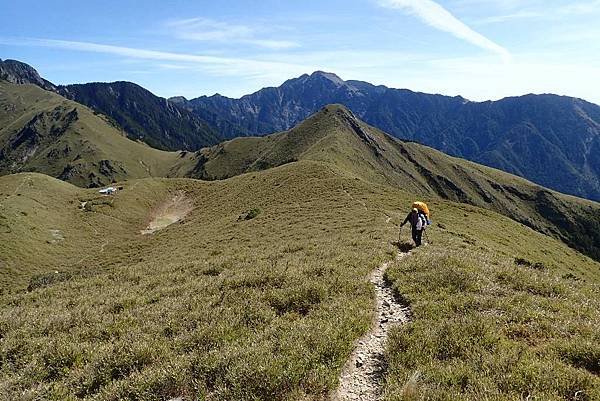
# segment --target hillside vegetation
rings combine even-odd
[[[411,256],[395,262],[389,268],[387,276],[412,311],[412,321],[394,330],[389,339],[386,355],[387,371],[385,391],[387,400],[518,400],[600,400],[600,313],[600,271],[598,263],[585,278],[572,270],[572,266],[559,255],[549,256],[547,245],[539,241],[541,236],[515,230],[511,223],[459,206],[440,209],[438,217],[445,229],[439,233],[430,232],[433,244],[413,252]],[[457,230],[463,217],[468,217],[469,224]],[[518,249],[519,256],[511,257],[510,252]]]
[[[196,157],[197,163],[190,176],[206,179],[221,179],[252,171],[257,171],[299,160],[312,160],[324,162],[337,166],[347,176],[383,185],[392,185],[422,197],[437,197],[463,203],[467,203],[494,210],[541,232],[560,238],[573,247],[599,260],[600,256],[600,204],[579,199],[554,192],[512,175],[447,155],[419,144],[402,142],[360,121],[348,110],[342,106],[331,105],[326,107],[293,129],[282,133],[260,137],[239,138],[199,151]]]
[[[116,128],[101,116],[95,114],[86,107],[33,85],[19,85],[0,80],[0,175],[26,171],[41,172],[84,187],[105,185],[119,180],[155,176],[166,176],[179,175],[179,168],[185,164],[189,157],[185,153],[160,151],[143,144],[129,140]]]
[[[36,172],[0,175],[0,394],[11,400],[167,400],[172,398],[218,400],[322,400],[330,397],[355,341],[369,329],[374,311],[374,291],[367,279],[371,271],[409,247],[407,230],[398,242],[397,228],[416,197],[429,202],[434,223],[427,233],[428,245],[391,264],[386,277],[411,310],[411,322],[395,329],[387,345],[384,397],[388,400],[436,399],[493,400],[593,400],[600,397],[599,302],[600,263],[572,248],[597,256],[598,204],[559,194],[505,173],[448,156],[421,145],[401,142],[363,123],[343,106],[329,106],[291,130],[261,138],[240,138],[193,153],[165,153],[127,139],[84,106],[29,85],[2,84],[2,117],[3,161],[21,162],[21,168],[53,172],[52,149],[68,149],[58,161],[72,160],[70,155],[89,151],[87,177],[96,177],[98,155],[116,155],[128,169],[122,177],[146,176],[134,166],[152,167],[145,174],[204,178],[148,178],[119,181],[116,196],[106,196]]]
[[[409,192],[355,178],[334,164],[303,160],[267,170],[245,174],[221,181],[205,182],[187,179],[148,179],[123,182],[123,190],[111,198],[98,198],[95,193],[36,173],[0,177],[3,217],[0,256],[4,266],[0,302],[0,393],[12,398],[29,399],[162,400],[178,396],[188,399],[232,400],[271,399],[324,399],[336,385],[338,374],[352,348],[352,342],[369,328],[373,294],[366,278],[371,269],[396,254],[397,225],[414,196]],[[464,382],[463,399],[480,399],[481,392],[470,391],[469,378],[482,375],[497,399],[513,399],[525,389],[544,399],[575,399],[582,394],[592,400],[600,384],[593,372],[599,354],[592,353],[599,313],[596,303],[600,265],[563,244],[496,213],[478,208],[440,200],[430,202],[436,224],[427,235],[432,243],[406,259],[420,282],[435,277],[447,290],[430,299],[438,285],[436,281],[415,288],[413,280],[400,275],[402,265],[388,275],[408,297],[414,310],[413,326],[435,328],[462,319],[463,327],[485,327],[484,333],[501,333],[483,340],[486,351],[506,346],[502,330],[518,330],[520,321],[538,328],[551,312],[554,322],[569,320],[567,343],[553,332],[550,345],[537,349],[527,335],[513,340],[526,354],[518,366],[526,372],[548,363],[560,369],[545,371],[545,377],[489,376],[489,367],[502,366],[506,354],[484,354],[490,363],[479,364],[478,355],[466,353],[472,332],[454,329],[451,337],[467,348],[450,349],[448,357],[431,360],[401,353],[402,347],[421,341],[423,332],[410,328],[389,346],[388,399],[398,399],[405,377],[419,370],[418,391],[427,394],[431,386],[439,397],[456,392]],[[147,236],[139,233],[174,194],[182,195],[193,202],[193,209],[183,220]],[[495,319],[495,304],[469,300],[472,292],[491,298],[484,284],[493,281],[495,291],[517,299],[529,309],[512,308],[524,318],[505,329],[502,320]],[[451,370],[435,361],[463,362],[461,371]],[[575,315],[576,303],[589,296],[587,306]],[[483,326],[471,318],[489,315]],[[453,261],[471,257],[468,267]],[[78,208],[82,201],[92,202],[90,208]],[[462,304],[452,300],[463,293]],[[22,241],[23,230],[30,234]]]

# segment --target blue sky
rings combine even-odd
[[[175,1],[162,0],[132,1],[125,0],[75,1],[0,0],[0,59],[13,58],[32,64],[45,78],[60,84],[100,81],[126,80],[136,82],[161,96],[183,95],[189,98],[216,93],[237,97],[264,87],[280,85],[286,79],[317,70],[334,72],[343,78],[365,80],[373,83],[425,92],[464,96],[472,100],[494,99],[528,93],[554,93],[575,96],[600,104],[600,0],[301,0]]]

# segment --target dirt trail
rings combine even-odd
[[[183,192],[177,192],[173,197],[162,204],[152,213],[151,220],[145,229],[141,230],[141,234],[151,234],[166,227],[183,219],[193,208],[193,203],[191,199],[187,198]]]
[[[394,295],[391,287],[384,279],[384,273],[391,262],[387,261],[380,266],[371,275],[370,282],[374,284],[376,292],[376,315],[372,327],[369,332],[358,341],[356,348],[347,362],[340,377],[340,385],[332,398],[336,401],[357,400],[366,401],[382,400],[382,386],[384,373],[383,358],[385,343],[391,327],[405,323],[409,320],[410,312],[409,308],[398,301]],[[398,252],[396,259],[398,260],[408,255],[408,253]]]

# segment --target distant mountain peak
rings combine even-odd
[[[56,89],[55,85],[41,77],[37,71],[31,66],[25,63],[15,60],[8,59],[3,61],[0,58],[0,79],[17,84],[31,84],[36,85],[44,89],[52,91]]]
[[[322,71],[319,70],[314,72],[309,76],[312,78],[319,77],[324,78],[330,81],[339,86],[345,85],[346,83],[345,81],[335,74],[333,73]]]
[[[174,96],[174,97],[167,98],[169,102],[182,105],[186,104],[188,101],[188,99],[186,97],[182,96]]]

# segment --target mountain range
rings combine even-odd
[[[265,88],[235,100],[220,95],[204,96],[189,100],[182,97],[164,99],[137,85],[129,82],[97,83],[57,86],[42,78],[32,67],[14,60],[0,61],[0,73],[10,82],[28,82],[56,92],[107,116],[131,138],[164,150],[197,150],[224,140],[242,136],[263,135],[289,129],[326,105],[334,103],[345,105],[360,119],[398,138],[428,145],[451,155],[461,157],[517,175],[558,191],[594,200],[600,200],[600,107],[580,99],[553,95],[529,95],[507,98],[498,101],[472,102],[463,98],[421,93],[353,80],[344,81],[335,74],[319,71],[286,81],[281,86]]]
[[[0,78],[11,83],[35,85],[87,106],[97,113],[104,115],[112,125],[121,130],[131,139],[142,141],[155,148],[167,150],[196,149],[217,143],[223,139],[216,127],[217,118],[206,113],[207,117],[212,119],[210,123],[167,99],[156,96],[149,91],[136,84],[130,82],[92,83],[68,85],[55,85],[39,76],[38,72],[31,66],[15,60],[0,60]],[[228,131],[236,133],[231,127]],[[228,128],[225,123],[222,128]]]
[[[283,131],[253,137],[215,129],[216,125],[247,131],[244,126],[202,108],[209,120],[199,118],[185,99],[161,99],[132,84],[91,84],[68,91],[46,81],[25,65],[10,61],[0,82],[0,392],[8,399],[75,400],[338,400],[336,389],[344,389],[348,366],[360,369],[352,400],[367,387],[391,400],[419,399],[512,400],[523,398],[557,400],[600,399],[600,353],[597,324],[600,318],[600,203],[554,191],[506,172],[447,154],[426,145],[397,138],[361,120],[358,114],[343,104],[327,104]],[[166,140],[164,148],[187,140],[184,131],[165,137],[160,122],[179,128],[179,114],[208,123],[218,143],[192,151],[156,149],[143,142]],[[426,229],[426,245],[413,248],[408,227],[398,229],[415,199],[429,203],[433,224]],[[97,187],[112,184],[117,190],[109,196],[98,192]]]
[[[129,138],[145,142],[155,148],[166,150],[189,149],[196,149],[217,143],[222,139],[217,130],[196,115],[168,100],[154,95],[149,91],[135,84],[128,82],[114,82],[112,83],[93,83],[59,86],[56,91],[63,96],[85,105],[98,112],[111,118],[117,126],[122,128]]]
[[[217,96],[192,100],[159,98],[135,84],[123,83],[56,86],[41,78],[34,69],[18,62],[9,62],[9,68],[4,68],[4,82],[0,81],[0,172],[6,174],[24,171],[42,172],[84,187],[95,187],[126,179],[148,177],[190,177],[208,180],[223,179],[249,172],[263,170],[303,159],[334,162],[350,175],[385,185],[393,185],[423,196],[432,196],[492,209],[539,231],[559,238],[571,246],[599,259],[600,214],[596,203],[582,203],[507,174],[450,157],[419,144],[400,141],[365,123],[345,105],[320,107],[312,117],[281,133],[255,137],[242,137],[193,152],[171,152],[155,149],[138,141],[153,142],[155,137],[164,144],[203,139],[208,143],[221,141],[218,133],[195,117],[192,105],[202,102],[228,102],[221,110],[237,110],[221,120],[234,120],[229,126],[237,129],[267,131],[266,127],[248,124],[264,115],[266,123],[282,128],[300,118],[302,107],[296,108],[296,118],[291,113],[298,92],[304,93],[300,98],[306,100],[321,96],[319,101],[303,104],[307,109],[342,95],[354,99],[355,108],[365,103],[366,93],[384,93],[391,90],[353,81],[346,83],[334,75],[320,72],[287,82],[280,88],[269,88],[238,100]],[[414,97],[413,102],[428,100],[418,106],[405,99],[405,105],[422,110],[450,110],[449,104],[454,104],[457,110],[470,104],[463,99],[392,90],[392,95]],[[540,159],[532,153],[529,162],[542,167],[553,162],[555,176],[569,177],[574,170],[563,172],[558,159],[550,160],[548,153]],[[512,149],[540,154],[541,145],[534,151],[519,143],[534,145],[530,133],[521,133]],[[246,118],[251,102],[263,101],[270,106],[252,118]],[[589,129],[578,138],[593,149],[598,138],[595,131]],[[162,128],[150,129],[150,125],[164,122],[178,134],[161,136]],[[194,127],[212,135],[188,136],[186,128]],[[562,115],[558,109],[544,124],[548,127]],[[571,124],[593,124],[591,117],[584,121],[572,119]],[[583,160],[588,163],[597,159],[595,150]],[[498,103],[517,102],[520,109],[525,98],[519,101],[510,98]],[[276,97],[287,114],[282,112],[273,101]],[[562,111],[564,119],[573,113],[568,108]],[[597,106],[585,104],[591,115]],[[530,97],[533,104],[546,97]],[[532,107],[531,115],[537,115],[539,108]],[[211,112],[216,114],[219,108],[213,105]],[[547,97],[553,107],[554,97]],[[329,92],[328,85],[338,89]],[[340,137],[339,132],[352,133]],[[78,101],[68,100],[62,94]]]
[[[566,193],[600,201],[600,107],[580,99],[553,95],[528,95],[503,99],[498,101],[472,102],[463,98],[419,93],[404,89],[394,89],[359,81],[344,81],[334,74],[319,71],[312,74],[289,80],[278,87],[266,88],[235,100],[220,95],[204,96],[182,103],[192,111],[208,110],[241,127],[250,135],[261,135],[288,129],[327,104],[336,103],[345,105],[364,121],[398,138],[426,144],[451,155],[461,157],[524,177],[539,184]]]

